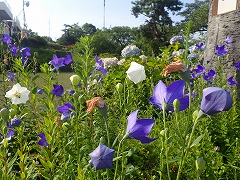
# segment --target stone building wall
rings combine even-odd
[[[217,70],[218,65],[216,64],[220,63],[223,65],[223,69],[227,78],[233,75],[236,70],[236,69],[232,67],[234,66],[235,62],[236,62],[240,61],[240,14],[237,7],[237,10],[231,11],[223,14],[215,15],[212,14],[216,14],[216,9],[212,8],[215,0],[210,0],[210,9],[209,13],[208,26],[206,44],[206,48],[204,54],[205,63],[207,59],[211,61],[207,64],[203,64],[205,65],[207,69],[214,68],[212,69]],[[232,45],[226,48],[229,50],[229,56],[227,57],[221,58],[219,59],[215,57],[215,53],[216,45],[223,41],[228,37],[226,36],[231,36],[232,38]],[[240,76],[238,71],[237,79],[239,83],[238,86],[240,83]],[[239,3],[238,6],[239,8]]]

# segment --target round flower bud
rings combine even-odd
[[[180,104],[179,100],[177,99],[176,98],[173,102],[174,111],[177,112],[179,112]]]
[[[120,83],[119,82],[116,86],[116,88],[118,92],[122,92],[123,88],[123,85]]]
[[[201,157],[202,158],[199,158],[195,161],[197,170],[202,171],[205,169],[205,164],[206,164],[205,160]]]
[[[2,108],[0,111],[0,115],[3,119],[7,119],[9,116],[9,110],[6,108]]]
[[[81,79],[80,78],[78,75],[72,75],[70,78],[70,80],[72,84],[72,85],[77,86],[79,83]]]
[[[102,137],[100,138],[100,142],[104,144],[105,143],[105,139],[106,138]]]

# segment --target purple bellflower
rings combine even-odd
[[[227,36],[226,41],[225,39],[225,43],[227,46],[231,46],[232,39],[231,36]]]
[[[64,62],[64,58],[58,58],[54,53],[53,58],[49,63],[50,64],[54,67],[53,70],[53,71],[57,70],[61,67],[65,66]]]
[[[225,47],[225,45],[220,46],[216,45],[216,49],[217,53],[216,51],[217,56],[223,56],[227,54],[228,52],[228,51]]]
[[[51,93],[57,96],[58,97],[62,96],[63,92],[64,94],[64,89],[62,85],[53,84],[54,89],[50,92],[53,92]]]
[[[196,44],[196,46],[199,51],[203,51],[204,47],[204,43],[202,42],[198,44]]]
[[[237,70],[240,70],[240,61],[238,62],[236,62],[234,66]]]
[[[104,145],[105,144],[100,143],[98,147],[92,152],[89,155],[91,159],[90,164],[93,165],[95,170],[97,170],[109,168],[113,168],[112,162],[113,160],[113,156],[115,151]]]
[[[238,84],[236,83],[238,82],[232,79],[235,77],[232,76],[228,78],[227,83],[231,86]]]
[[[43,94],[43,90],[42,89],[38,87],[37,89],[37,93],[41,95]]]
[[[7,44],[8,45],[12,43],[11,37],[7,34],[3,34],[2,37],[1,43],[2,42],[3,42]]]
[[[8,129],[8,133],[6,137],[6,140],[9,140],[7,141],[11,140],[11,139],[14,135],[15,131],[12,129]],[[0,143],[1,144],[3,144],[4,140],[4,138]],[[4,136],[1,134],[0,132],[0,136]]]
[[[15,118],[12,119],[10,123],[10,128],[13,127],[18,127],[21,123],[22,122],[20,118],[15,117]]]
[[[17,53],[19,49],[13,44],[12,46],[11,44],[10,51],[14,56],[17,56],[19,54]]]
[[[27,57],[31,56],[30,49],[31,48],[25,47],[21,49],[22,56],[21,57],[22,61],[22,65],[25,66],[27,65]]]
[[[16,81],[15,80],[15,76],[17,75],[10,72],[7,72],[7,80],[11,81],[12,82]]]
[[[39,134],[36,136],[39,136],[41,138],[37,143],[41,146],[46,146],[47,147],[49,145],[47,141],[46,137],[44,133]]]
[[[96,70],[101,71],[102,74],[105,75],[107,74],[107,70],[101,65],[103,65],[102,60],[98,60],[98,56],[95,56],[95,62],[96,60],[95,68]]]
[[[204,114],[210,115],[221,112],[222,111],[228,111],[231,107],[233,102],[230,93],[224,89],[217,87],[210,87],[203,89],[203,95],[201,103],[201,107],[200,107]]]
[[[11,139],[13,136],[15,132],[14,130],[10,129],[9,128],[8,133],[6,139],[7,140],[11,140]]]
[[[160,82],[154,87],[153,94],[154,95],[149,98],[150,103],[156,107],[157,107],[162,110],[164,107],[165,109],[165,110],[169,112],[173,112],[174,110],[173,105],[173,101],[176,99],[178,99],[180,103],[179,111],[182,111],[186,109],[189,105],[189,100],[188,95],[184,95],[185,84],[184,80],[179,80],[172,83],[167,87],[166,86],[162,81],[158,81]]]
[[[193,79],[204,73],[205,69],[205,67],[201,65],[198,65],[196,69],[193,70],[192,77]]]
[[[216,72],[215,71],[211,69],[208,73],[204,73],[203,78],[203,79],[207,81],[211,84],[213,82],[211,80],[216,77]]]
[[[67,92],[69,95],[70,96],[71,96],[76,92],[73,90],[68,89]]]
[[[72,63],[72,58],[70,54],[67,54],[65,58],[64,59],[64,64],[66,65],[70,65],[68,64]]]
[[[149,143],[157,139],[155,138],[149,138],[147,137],[149,134],[155,122],[155,120],[153,119],[138,119],[137,121],[137,115],[139,110],[136,110],[130,114],[127,119],[128,119],[127,130],[126,128],[126,133],[125,137],[131,137],[140,141],[144,144]]]
[[[72,110],[76,110],[75,109],[74,105],[73,107],[71,103],[67,102],[68,103],[64,103],[64,105],[60,106],[57,108],[58,112],[62,113],[61,120],[65,120],[69,118]]]

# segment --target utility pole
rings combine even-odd
[[[50,37],[50,18],[49,20],[49,39]]]
[[[103,29],[105,29],[105,0],[104,1],[104,11],[103,24]]]
[[[24,29],[27,29],[27,26],[25,12],[25,8],[24,8],[26,4],[26,7],[29,7],[29,1],[25,2],[27,1],[23,0],[23,11],[22,9],[23,15],[23,20],[24,24],[22,25],[24,25]]]

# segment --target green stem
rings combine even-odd
[[[109,132],[108,121],[106,117],[105,119],[105,123],[107,136],[108,146],[110,146],[110,139]]]
[[[183,165],[184,165],[185,158],[187,157],[189,149],[190,149],[191,144],[192,140],[195,130],[196,126],[198,122],[198,118],[196,118],[194,122],[194,125],[193,125],[191,133],[189,139],[188,144],[183,156],[181,158],[180,164],[178,170],[178,172],[176,180],[179,180]]]
[[[170,172],[169,168],[168,153],[168,141],[167,132],[166,117],[166,112],[165,108],[166,109],[165,105],[163,105],[163,118],[164,128],[165,134],[164,132],[165,141],[164,139],[165,143],[165,153],[166,159],[167,169],[168,179],[171,180]]]
[[[118,159],[119,156],[121,145],[124,139],[125,139],[125,135],[123,138],[119,143],[117,153],[117,157],[115,171],[114,176],[114,180],[116,180],[117,173],[118,167],[118,161],[119,157]]]
[[[161,138],[162,146],[161,152],[160,155],[161,166],[160,171],[161,171],[160,174],[160,180],[162,180],[163,176],[163,170],[164,164],[163,157],[164,145],[163,138]]]

